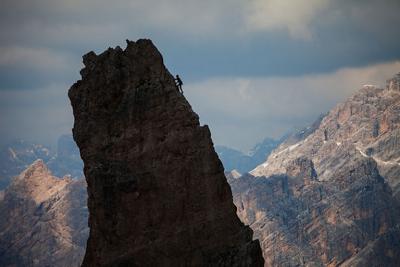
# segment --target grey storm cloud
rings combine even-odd
[[[334,85],[335,80],[326,78],[326,82],[334,86],[304,82],[308,79],[318,80],[320,76],[335,77],[345,69],[363,70],[363,76],[371,66],[383,68],[385,75],[399,66],[394,62],[400,58],[400,15],[400,2],[396,0],[289,0],[203,0],[119,0],[110,2],[105,0],[59,0],[2,0],[0,12],[0,134],[2,140],[19,137],[41,140],[53,140],[57,135],[71,131],[72,117],[66,93],[70,85],[79,78],[79,71],[82,66],[81,56],[92,49],[98,53],[110,46],[124,45],[124,39],[151,38],[163,54],[167,67],[174,73],[179,72],[184,79],[187,94],[202,117],[204,123],[210,123],[215,139],[219,143],[243,148],[267,136],[277,136],[291,127],[310,121],[321,111],[325,111],[357,87],[359,83],[347,83],[345,91]],[[297,91],[303,90],[310,98],[285,108],[290,101],[294,82],[301,84]],[[307,109],[307,100],[317,102],[315,110]],[[330,87],[332,91],[316,90],[320,86]],[[374,82],[388,77],[374,75]],[[282,101],[271,102],[274,97]]]
[[[339,102],[343,101],[365,85],[372,85],[384,89],[386,79],[390,78],[394,74],[400,71],[400,60],[388,63],[380,64],[357,68],[344,68],[331,73],[317,74],[311,74],[293,77],[233,77],[215,78],[197,83],[189,84],[187,88],[187,95],[194,108],[198,112],[203,123],[208,123],[213,131],[213,138],[217,143],[232,146],[242,150],[248,149],[253,145],[267,136],[278,138],[290,130],[299,129],[314,121],[322,114],[326,113]]]
[[[400,2],[396,0],[367,0],[363,1],[325,0],[223,0],[219,1],[175,0],[118,1],[92,0],[81,1],[73,0],[63,1],[41,0],[3,0],[0,12],[0,72],[7,73],[0,77],[8,82],[0,83],[0,88],[17,87],[21,80],[18,70],[33,74],[20,87],[36,87],[36,77],[41,87],[46,80],[51,83],[68,81],[62,77],[73,78],[80,66],[80,58],[83,53],[93,50],[99,52],[110,46],[122,45],[126,38],[135,39],[142,37],[151,37],[165,54],[167,61],[174,68],[182,70],[191,79],[203,79],[210,76],[235,75],[299,75],[311,72],[324,72],[347,66],[360,66],[400,58],[399,44]]]

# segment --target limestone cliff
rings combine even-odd
[[[73,133],[84,162],[84,171],[88,185],[88,197],[90,234],[83,266],[263,266],[263,260],[258,241],[252,241],[252,230],[242,224],[235,213],[231,191],[225,178],[222,165],[215,152],[208,127],[199,125],[199,119],[183,95],[178,92],[173,77],[164,66],[162,56],[150,40],[139,40],[135,42],[127,41],[127,49],[111,48],[99,55],[91,52],[83,57],[85,67],[81,72],[82,78],[72,86],[69,92],[75,119]]]
[[[398,201],[400,184],[400,141],[400,95],[392,78],[390,85],[384,90],[367,85],[344,102],[337,105],[323,119],[319,119],[305,135],[288,139],[270,154],[266,162],[260,165],[249,174],[235,179],[229,179],[240,218],[253,229],[262,246],[267,266],[397,266],[400,261],[400,206]]]
[[[51,159],[52,155],[50,149],[42,145],[35,144],[21,140],[16,140],[4,146],[0,147],[0,190],[4,189],[10,184],[13,177],[17,176],[29,166],[37,159],[41,159],[45,162],[47,162]]]
[[[35,161],[41,159],[48,167],[54,176],[63,177],[67,175],[73,178],[83,178],[83,164],[80,158],[78,149],[75,144],[71,135],[63,135],[58,139],[57,150],[57,154],[51,149],[41,144],[37,144],[22,140],[16,140],[0,147],[0,190],[4,189],[11,183],[12,177],[17,176]]]
[[[47,167],[42,160],[37,160],[17,177],[13,178],[12,183],[5,191],[0,203],[0,266],[10,267],[15,266],[46,266],[69,267],[80,266],[84,255],[88,231],[87,225],[86,186],[84,180],[74,180],[67,178],[62,179],[52,176]]]
[[[328,180],[337,169],[346,162],[335,156],[345,151],[356,151],[353,157],[370,158],[377,163],[380,173],[384,176],[391,187],[395,196],[400,193],[400,97],[400,91],[395,90],[393,82],[385,90],[371,86],[365,86],[344,102],[340,103],[325,116],[312,133],[302,139],[295,142],[285,142],[272,152],[265,163],[260,165],[251,172],[254,176],[267,176],[279,173],[285,173],[288,163],[300,156],[305,155],[313,160],[320,180]],[[397,75],[389,81],[397,81]]]

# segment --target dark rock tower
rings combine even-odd
[[[81,72],[82,78],[73,85],[69,92],[75,119],[73,133],[84,162],[84,170],[88,185],[88,198],[90,235],[83,266],[263,266],[263,260],[258,240],[252,242],[252,230],[241,223],[236,214],[231,191],[224,175],[223,167],[215,152],[208,127],[199,125],[199,120],[182,94],[177,91],[173,77],[164,66],[162,56],[150,40],[139,40],[135,42],[128,41],[125,51],[120,48],[110,49],[97,56],[93,51],[83,56],[84,68]]]

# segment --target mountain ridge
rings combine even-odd
[[[3,193],[3,197],[0,201],[0,243],[0,266],[59,266],[64,267],[80,266],[85,249],[88,231],[87,224],[86,191],[86,185],[83,179],[73,180],[67,177],[61,178],[53,176],[43,161],[38,159],[18,176],[14,177],[11,183]]]
[[[56,151],[44,145],[26,141],[24,140],[16,140],[0,148],[0,191],[6,188],[10,183],[13,177],[18,175],[32,164],[35,160],[42,159],[51,170],[54,175],[58,177],[69,175],[73,178],[83,178],[83,164],[80,158],[79,152],[72,138],[72,135],[63,135],[59,137]]]
[[[281,143],[281,139],[276,140],[271,138],[265,138],[262,142],[258,143],[247,153],[243,153],[243,152],[226,146],[218,145],[215,146],[215,149],[219,157],[223,164],[226,171],[231,171],[234,169],[242,173],[245,173],[250,171],[264,161],[271,152],[274,149]]]
[[[320,120],[315,123],[308,133],[298,138],[290,138],[284,142],[270,154],[267,160],[249,173],[235,179],[229,179],[240,218],[254,230],[255,236],[261,242],[267,266],[286,265],[311,266],[386,266],[396,266],[400,260],[399,239],[400,204],[398,200],[398,186],[400,170],[397,166],[399,157],[400,93],[396,87],[388,86],[386,90],[366,85],[345,101],[339,104]]]

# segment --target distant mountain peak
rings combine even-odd
[[[227,177],[228,183],[231,180],[237,179],[242,176],[242,174],[238,172],[238,171],[234,169],[234,170],[226,172],[225,173],[226,179]]]
[[[258,143],[246,154],[238,150],[234,149],[224,146],[216,146],[215,148],[221,161],[222,161],[225,169],[225,171],[229,172],[235,169],[236,170],[241,173],[245,173],[250,171],[261,163],[266,160],[271,151],[277,147],[280,144],[281,140],[275,140],[271,138],[265,138],[262,142]]]
[[[38,159],[36,160],[28,167],[26,171],[28,171],[32,169],[35,170],[42,170],[46,172],[46,171],[48,172],[49,171],[46,165],[42,159]]]
[[[87,222],[86,193],[86,185],[84,180],[60,179],[52,175],[44,161],[38,158],[19,175],[13,178],[12,182],[5,190],[0,192],[0,266],[79,266],[82,260],[88,233]]]
[[[64,135],[59,138],[56,153],[46,146],[25,141],[24,139],[16,140],[0,148],[0,190],[5,189],[11,181],[12,177],[17,176],[23,171],[27,169],[35,160],[40,159],[48,166],[54,176],[61,177],[69,175],[73,178],[79,178],[83,177],[83,163],[80,157],[79,151],[71,135]]]
[[[71,181],[68,179],[60,179],[52,175],[44,161],[39,159],[33,163],[24,171],[18,176],[14,178],[11,185],[7,190],[14,190],[20,194],[24,194],[33,200],[39,204],[48,199],[54,194],[56,193]]]
[[[310,129],[291,136],[269,155],[268,159],[248,174],[235,179],[229,179],[236,204],[242,221],[248,222],[262,242],[265,259],[269,266],[339,266],[376,266],[397,266],[400,261],[400,249],[398,241],[400,237],[400,174],[400,74],[389,80],[386,89],[369,86],[364,86],[345,101],[336,105],[329,113],[315,123]]]
[[[400,91],[400,72],[399,72],[392,78],[387,80],[386,83],[386,88],[387,90],[391,90]]]
[[[235,178],[237,178],[241,176],[243,174],[240,173],[235,169],[231,171],[232,176]]]

